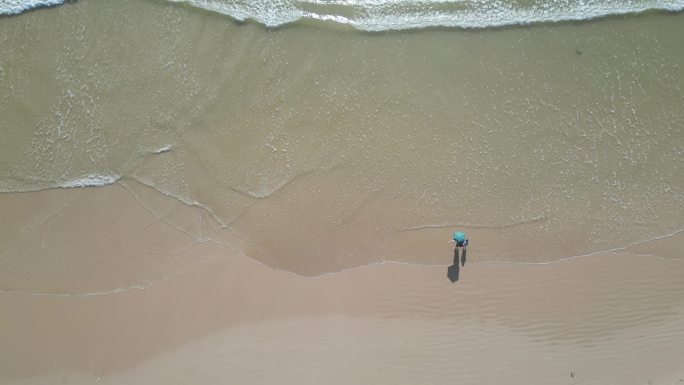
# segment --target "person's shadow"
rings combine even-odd
[[[460,265],[465,265],[466,257],[466,252],[467,248],[464,246],[461,258],[461,264],[459,262],[459,251],[458,253],[459,248],[455,246],[454,251],[454,257],[453,264],[448,267],[447,276],[452,283],[458,281],[460,272]]]

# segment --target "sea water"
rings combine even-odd
[[[523,263],[544,263],[623,247],[681,231],[683,214],[684,90],[683,14],[675,13],[684,6],[683,1],[354,1],[264,2],[190,1],[179,4],[138,0],[117,2],[81,1],[0,19],[0,112],[3,138],[0,142],[0,191],[11,192],[63,188],[89,188],[127,181],[141,183],[207,212],[221,225],[251,242],[250,256],[297,273],[313,275],[382,260],[442,264],[451,233],[458,228],[471,237],[471,260]],[[48,2],[0,1],[1,12],[12,15]]]

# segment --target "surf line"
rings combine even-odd
[[[422,225],[413,227],[405,228],[399,231],[400,232],[415,231],[427,229],[436,229],[458,227],[468,228],[489,229],[498,229],[509,228],[521,225],[529,224],[548,221],[548,217],[542,215],[518,222],[511,223],[502,225],[480,225],[458,224],[447,223],[445,224],[434,224]]]
[[[527,262],[505,261],[490,260],[470,263],[471,266],[476,265],[496,264],[507,265],[533,265],[547,265],[566,262],[595,255],[604,254],[615,254],[622,253],[642,257],[648,257],[670,261],[684,261],[684,259],[662,257],[650,254],[640,254],[625,252],[629,247],[649,242],[672,237],[684,232],[684,227],[672,232],[649,239],[638,241],[625,246],[606,250],[595,251],[590,253],[561,258],[556,260],[543,262]],[[447,267],[451,265],[447,264],[425,264],[409,262],[386,260],[381,260],[332,272],[325,272],[315,276],[305,276],[286,270],[282,271],[301,278],[316,279],[323,278],[363,268],[387,264],[402,265],[420,267]],[[256,263],[264,264],[258,261]]]

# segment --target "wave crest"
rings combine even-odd
[[[650,11],[684,11],[684,0],[166,0],[173,3],[184,3],[193,7],[227,15],[239,21],[253,20],[268,27],[278,27],[301,20],[318,20],[348,25],[360,30],[369,31],[402,30],[435,27],[450,27],[472,29],[553,22],[590,20],[612,15],[632,14]],[[0,14],[17,14],[33,8],[62,4],[65,0],[0,0]]]
[[[167,0],[172,2],[188,4],[195,7],[228,15],[240,21],[252,19],[268,27],[277,27],[300,20],[320,20],[349,25],[360,30],[375,31],[414,29],[434,27],[483,28],[551,22],[574,21],[588,20],[612,15],[631,14],[654,10],[669,11],[680,11],[684,9],[684,1],[680,0],[543,0],[524,1],[520,0],[304,0],[300,1],[282,0],[231,1],[227,0]]]

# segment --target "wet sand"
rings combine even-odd
[[[368,382],[409,383],[485,383],[508,381],[519,383],[671,383],[684,375],[684,284],[680,249],[684,243],[683,233],[611,252],[605,252],[547,264],[506,264],[481,261],[474,245],[455,285],[446,276],[452,255],[447,247],[442,265],[421,265],[386,262],[313,278],[275,269],[251,259],[228,246],[234,239],[217,234],[224,230],[198,225],[203,209],[186,206],[173,199],[156,198],[157,218],[143,204],[145,187],[130,181],[98,189],[76,189],[0,195],[3,213],[13,207],[16,216],[8,220],[21,231],[2,243],[40,256],[40,252],[27,248],[42,232],[66,239],[73,235],[90,240],[90,247],[112,250],[100,229],[136,233],[143,242],[129,244],[135,255],[147,249],[157,251],[139,261],[121,252],[92,252],[96,262],[82,270],[82,263],[51,247],[46,255],[63,256],[58,265],[66,272],[24,281],[4,278],[0,303],[2,309],[0,382],[9,384],[68,383],[189,383],[330,383]],[[176,264],[170,263],[164,250],[175,239]],[[207,242],[201,232],[210,233],[221,242]],[[88,202],[103,209],[93,217]],[[4,266],[3,272],[17,278],[22,276]],[[77,199],[82,205],[64,205]],[[17,222],[33,217],[31,224]]]

